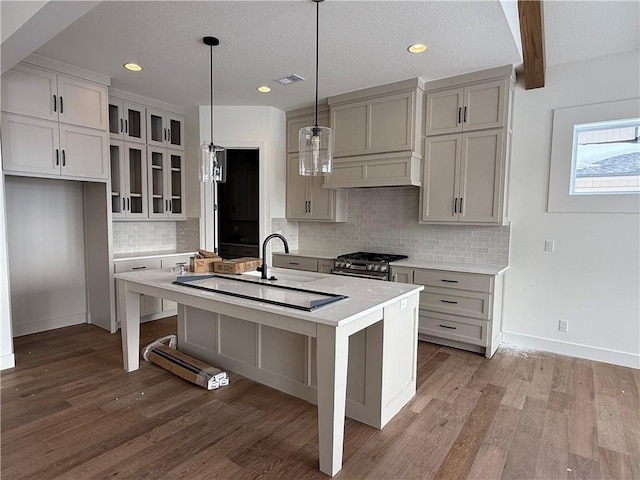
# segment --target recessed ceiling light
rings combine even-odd
[[[421,44],[414,44],[410,46],[406,49],[411,53],[421,53],[427,50],[427,45]]]
[[[267,86],[261,86],[257,88],[257,91],[261,93],[269,93],[271,90],[272,89]]]
[[[137,72],[142,70],[142,67],[139,65],[135,63],[127,63],[123,65],[128,70]]]

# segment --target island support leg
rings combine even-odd
[[[345,413],[348,354],[348,343],[349,337],[338,328],[317,324],[317,383],[318,405],[319,459],[319,468],[321,472],[331,476],[336,475],[342,467]]]
[[[123,354],[123,362],[125,371],[130,372],[139,369],[140,329],[140,294],[128,291],[127,286],[127,282],[123,280],[117,280],[118,296],[118,317],[121,323],[121,330]]]

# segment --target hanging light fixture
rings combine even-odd
[[[210,183],[222,183],[226,181],[226,152],[224,148],[214,144],[213,135],[213,111],[214,107],[213,94],[213,84],[214,80],[213,69],[213,46],[219,45],[218,38],[210,36],[203,37],[203,42],[210,47],[210,68],[211,116],[210,120],[211,130],[210,144],[204,143],[200,148],[200,172],[199,177],[201,182]]]
[[[299,147],[299,174],[306,176],[315,176],[332,174],[332,146],[331,128],[318,126],[318,62],[319,40],[319,3],[325,0],[310,0],[316,3],[316,39],[315,90],[315,117],[314,126],[300,128],[298,141]]]

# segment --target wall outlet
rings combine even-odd
[[[554,241],[552,240],[545,240],[544,247],[545,252],[553,252],[554,250]]]
[[[559,320],[559,324],[558,327],[559,331],[566,332],[568,332],[568,321],[566,320]]]

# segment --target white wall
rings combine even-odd
[[[506,281],[504,320],[505,342],[640,368],[640,218],[637,214],[567,213],[546,213],[549,177],[553,109],[640,97],[639,51],[589,60],[548,67],[545,88],[526,91],[520,83],[516,89],[512,147],[510,201],[511,237],[511,259]],[[555,253],[544,253],[544,240],[555,240]],[[559,319],[569,320],[569,332],[558,332]]]
[[[214,108],[214,136],[215,144],[230,148],[248,147],[261,149],[260,164],[260,239],[270,233],[271,217],[284,217],[285,207],[286,169],[286,120],[284,111],[271,107],[220,106]],[[210,106],[201,106],[199,118],[200,144],[210,142]],[[212,202],[207,199],[203,204],[208,205]],[[211,248],[210,244],[204,248]]]

